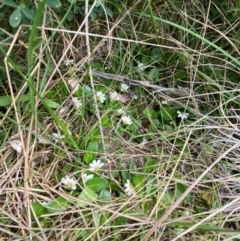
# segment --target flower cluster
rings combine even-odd
[[[75,180],[75,179],[68,177],[70,176],[66,176],[61,179],[61,183],[63,184],[66,189],[71,190],[76,190],[77,188],[77,183]],[[100,170],[104,165],[104,164],[101,160],[97,159],[99,160],[93,160],[92,163],[89,164],[89,171],[94,172],[96,172]],[[136,194],[136,192],[133,185],[131,183],[129,179],[127,179],[125,184],[124,185],[124,191],[127,196],[131,196]],[[94,175],[92,174],[83,173],[82,176],[82,180],[84,184],[84,186],[86,182],[91,179],[94,178]],[[42,202],[42,205],[46,206],[49,205],[50,202]]]

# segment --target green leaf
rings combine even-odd
[[[111,123],[109,117],[105,116],[104,115],[101,119],[101,123],[102,127],[106,128],[107,127],[111,126]]]
[[[48,211],[52,213],[64,211],[71,206],[71,202],[66,199],[63,197],[60,196],[58,197],[48,205],[46,207]]]
[[[176,116],[176,110],[171,107],[165,106],[167,107],[162,106],[160,110],[161,116],[164,121],[172,121],[174,117],[175,118]]]
[[[158,188],[157,181],[156,177],[151,176],[147,181],[146,186],[146,195],[154,195],[156,192]]]
[[[143,186],[143,176],[139,174],[137,176],[136,174],[133,178],[133,183],[136,188],[138,191],[142,190]]]
[[[60,1],[58,0],[47,0],[46,3],[49,7],[54,8],[60,8],[62,5]]]
[[[110,192],[106,189],[104,189],[100,192],[99,196],[99,200],[104,201],[112,201],[112,197]]]
[[[16,8],[19,6],[12,0],[1,0],[0,2],[1,2],[5,5]]]
[[[112,18],[113,17],[113,13],[111,9],[105,6],[106,7],[104,7],[106,12],[108,16]]]
[[[50,108],[57,109],[60,105],[60,104],[54,101],[50,100],[45,100],[45,102]]]
[[[33,202],[32,205],[32,207],[36,216],[39,217],[42,215],[47,214],[48,212],[47,208],[40,203],[38,202]],[[33,216],[34,218],[34,215]]]
[[[136,163],[132,161],[130,164],[129,169],[131,171],[137,171],[137,167]]]
[[[156,162],[155,159],[153,159],[149,157],[148,159],[147,157],[147,161],[144,166],[142,170],[143,173],[148,173],[152,171],[155,167],[156,166]]]
[[[164,206],[168,206],[172,204],[174,200],[172,196],[168,190],[166,190],[163,196],[162,201],[162,202]],[[161,193],[161,190],[160,191]]]
[[[29,19],[32,20],[34,19],[34,15],[32,11],[30,9],[26,8],[21,8],[21,12]]]
[[[40,26],[42,22],[44,12],[45,8],[45,1],[43,0],[44,1],[40,1],[38,5],[38,8],[35,15],[31,31],[29,39],[29,45],[27,53],[28,64],[29,72],[31,69],[33,60],[33,56],[34,46],[36,46],[35,41],[36,35],[37,37],[38,26]]]
[[[121,187],[114,182],[112,181],[110,181],[109,184],[111,188],[111,190],[116,192],[121,193],[122,191]]]
[[[7,106],[12,104],[12,97],[10,96],[0,96],[0,106]],[[25,102],[30,100],[30,95],[23,95],[22,97],[21,95],[17,101],[18,103]]]
[[[124,182],[126,182],[127,179],[130,179],[130,174],[129,173],[124,166],[120,166],[121,174],[123,181]]]
[[[159,48],[153,48],[151,52],[151,56],[153,57],[155,61],[161,61],[162,59],[162,54]]]
[[[34,39],[32,49],[33,47],[33,51],[40,46],[43,42],[43,38],[41,37],[36,38]]]
[[[88,152],[84,154],[83,158],[86,163],[89,164],[95,159],[93,153],[90,153]]]
[[[21,20],[21,10],[17,8],[17,9],[14,10],[11,15],[9,19],[9,21],[10,25],[14,28],[18,26],[20,24]]]
[[[98,143],[96,142],[90,142],[87,148],[87,152],[84,155],[84,161],[88,164],[94,160],[95,159],[96,159],[99,148]]]
[[[78,197],[79,201],[77,203],[78,206],[81,207],[86,207],[89,203],[93,203],[98,197],[98,195],[92,190],[88,187],[86,186],[83,190]]]
[[[104,179],[102,178],[96,177],[89,180],[85,182],[87,183],[85,183],[87,187],[88,187],[92,190],[96,192],[102,191],[104,189],[108,188],[109,186],[108,182]]]
[[[149,75],[150,79],[154,79],[155,80],[159,79],[159,70],[156,68],[152,68],[154,69],[151,69],[148,75]]]
[[[89,144],[87,148],[87,150],[92,152],[97,153],[99,148],[98,145],[98,143],[96,142],[93,142],[89,143]]]

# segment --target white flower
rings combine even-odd
[[[64,64],[67,66],[74,63],[74,59],[68,59],[64,61]]]
[[[77,109],[80,109],[82,107],[82,103],[81,100],[80,100],[76,97],[72,97],[72,101],[74,105]]]
[[[129,85],[128,85],[124,83],[122,83],[121,86],[121,92],[127,92],[129,88]]]
[[[125,189],[125,193],[129,196],[133,195],[134,193],[135,195],[135,191],[132,185],[133,184],[131,184],[129,179],[127,179],[127,181],[124,185]]]
[[[102,103],[106,100],[105,94],[100,91],[96,93],[97,102],[98,101]]]
[[[58,143],[58,139],[64,139],[65,137],[65,135],[60,135],[57,133],[52,133],[52,135],[54,138],[55,143]]]
[[[17,151],[19,153],[21,153],[22,149],[22,142],[19,140],[11,140],[13,141],[9,141],[9,143],[13,149]]]
[[[178,117],[182,119],[183,120],[187,119],[189,115],[189,113],[183,113],[183,114],[179,111],[177,111]]]
[[[162,104],[167,104],[169,103],[165,100],[162,100]]]
[[[92,161],[94,162],[90,163],[89,167],[90,166],[89,170],[93,172],[96,172],[104,166],[104,163],[100,162],[102,161],[98,159],[99,160],[94,160]]]
[[[123,109],[118,109],[117,111],[117,115],[121,115],[125,113]]]
[[[52,201],[44,201],[40,203],[44,206],[48,206],[51,202]]]
[[[128,125],[132,124],[132,121],[130,117],[126,115],[124,115],[124,117],[123,115],[121,119],[123,123],[123,124]]]
[[[138,95],[134,94],[130,97],[134,100],[137,100],[138,99]]]
[[[138,66],[137,67],[139,71],[143,71],[144,69],[144,64],[139,61],[138,62]]]
[[[61,179],[61,183],[63,183],[67,189],[69,189],[76,190],[76,186],[77,182],[73,179],[67,176]]]
[[[92,179],[94,176],[93,174],[87,175],[89,174],[84,173],[82,176],[82,178],[84,183],[88,180]]]

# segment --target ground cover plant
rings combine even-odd
[[[240,240],[239,224],[240,184],[240,158],[239,154],[240,138],[239,124],[240,104],[239,96],[240,42],[239,16],[240,12],[240,1],[220,1],[140,0],[128,1],[110,0],[80,1],[68,0],[24,1],[0,0],[0,56],[0,159],[1,163],[0,172],[0,240],[47,240],[51,241],[98,240],[114,241],[123,240],[145,241],[150,240]]]

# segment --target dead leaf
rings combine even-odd
[[[79,87],[80,89],[79,81],[73,78],[72,78],[68,80],[68,84],[69,84],[73,93],[76,93],[74,92],[78,91]]]
[[[113,91],[109,93],[110,99],[110,101],[119,101],[125,103],[130,100],[130,98],[128,94],[119,94],[115,91]]]

